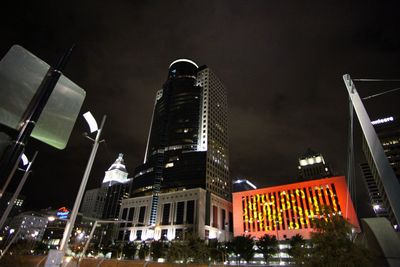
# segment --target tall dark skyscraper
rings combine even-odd
[[[167,79],[162,88],[157,92],[150,131],[148,137],[144,163],[136,168],[132,185],[132,197],[153,194],[152,216],[150,220],[150,225],[155,218],[153,213],[156,209],[158,200],[157,195],[161,193],[193,188],[201,188],[230,201],[232,184],[229,175],[227,119],[227,96],[225,88],[216,75],[206,66],[199,67],[192,61],[185,59],[180,59],[173,62],[169,67]]]

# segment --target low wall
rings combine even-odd
[[[148,262],[136,260],[126,260],[104,259],[96,259],[89,258],[81,260],[79,267],[208,267],[208,264],[186,264],[164,263]],[[46,256],[5,256],[0,262],[0,267],[33,267],[37,266],[43,267],[46,260]],[[77,259],[71,259],[71,261],[63,265],[63,267],[78,267]]]

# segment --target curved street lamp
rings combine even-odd
[[[64,232],[63,237],[60,244],[59,250],[53,251],[52,255],[49,254],[47,261],[51,261],[50,265],[51,264],[60,264],[67,249],[68,245],[69,238],[72,232],[78,212],[83,196],[86,186],[91,170],[96,154],[99,144],[103,140],[100,140],[101,135],[104,125],[106,119],[106,115],[103,116],[100,126],[100,128],[97,127],[97,123],[93,116],[90,112],[87,112],[83,115],[89,126],[92,133],[97,132],[95,139],[90,138],[89,136],[85,136],[89,139],[93,141],[93,145],[91,153],[84,173],[78,193],[71,214],[70,218],[67,223]]]

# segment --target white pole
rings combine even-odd
[[[94,141],[92,150],[82,180],[75,202],[70,218],[67,223],[66,228],[65,228],[62,241],[61,241],[59,250],[65,254],[66,250],[67,250],[69,238],[72,232],[78,212],[83,196],[89,176],[96,154],[99,144],[101,135],[104,125],[106,119],[106,115],[104,115],[101,124],[100,129],[98,129],[95,140]]]

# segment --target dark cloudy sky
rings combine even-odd
[[[18,43],[53,66],[64,49],[75,43],[76,48],[64,74],[87,91],[87,96],[81,112],[90,110],[100,122],[102,114],[107,114],[104,135],[107,143],[100,146],[87,188],[93,188],[99,185],[107,169],[120,152],[124,153],[128,170],[132,174],[134,169],[143,159],[155,93],[165,81],[169,63],[178,58],[190,58],[200,65],[206,64],[216,72],[228,90],[229,112],[230,164],[232,178],[245,177],[262,186],[294,181],[297,173],[297,158],[309,147],[322,153],[327,161],[331,163],[338,174],[345,174],[348,117],[347,92],[341,76],[348,72],[353,78],[399,78],[400,46],[399,29],[400,7],[395,1],[237,1],[187,1],[26,1],[2,7],[0,57],[14,44]],[[81,116],[72,133],[69,145],[65,151],[58,151],[34,141],[30,143],[29,152],[38,147],[39,155],[34,171],[24,190],[29,208],[72,206],[91,148],[91,143],[80,135],[87,130]],[[375,116],[380,116],[387,102],[374,103]],[[382,88],[369,86],[365,87],[372,92]]]

